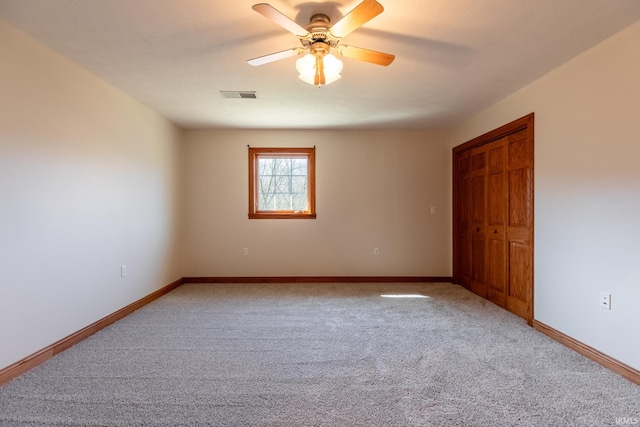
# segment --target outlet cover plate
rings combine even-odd
[[[611,309],[611,297],[610,293],[606,292],[601,292],[600,295],[600,306],[602,309],[609,310]]]

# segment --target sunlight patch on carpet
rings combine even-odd
[[[386,298],[429,298],[431,297],[419,294],[382,294],[381,297]]]

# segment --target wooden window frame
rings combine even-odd
[[[273,148],[249,147],[249,211],[248,215],[249,219],[316,219],[315,191],[315,147],[309,148]],[[263,156],[277,156],[285,158],[295,156],[303,156],[307,158],[307,183],[308,211],[293,211],[285,210],[261,211],[257,209],[258,197],[257,193],[258,189],[257,182],[259,177],[258,168],[258,159]]]

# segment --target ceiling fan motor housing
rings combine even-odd
[[[329,44],[323,41],[316,41],[309,45],[311,55],[312,54],[321,57],[329,53],[330,48]]]
[[[303,39],[300,40],[304,46],[312,48],[313,53],[313,46],[319,43],[325,44],[328,48],[336,46],[340,39],[332,35],[329,30],[330,26],[330,18],[324,14],[314,14],[311,18],[309,24],[305,27],[308,32],[307,36]]]

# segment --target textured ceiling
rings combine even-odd
[[[257,67],[247,65],[246,59],[299,46],[299,39],[251,9],[253,0],[0,0],[0,18],[29,34],[155,110],[178,125],[188,128],[310,128],[435,129],[453,126],[640,19],[640,0],[380,0],[386,11],[343,39],[345,44],[396,54],[396,59],[388,68],[345,58],[342,79],[320,89],[298,80],[294,57]],[[271,5],[304,27],[313,13],[325,13],[334,22],[355,7],[360,1],[304,2],[297,0],[270,0]],[[258,99],[229,99],[221,97],[220,91],[256,91]]]

